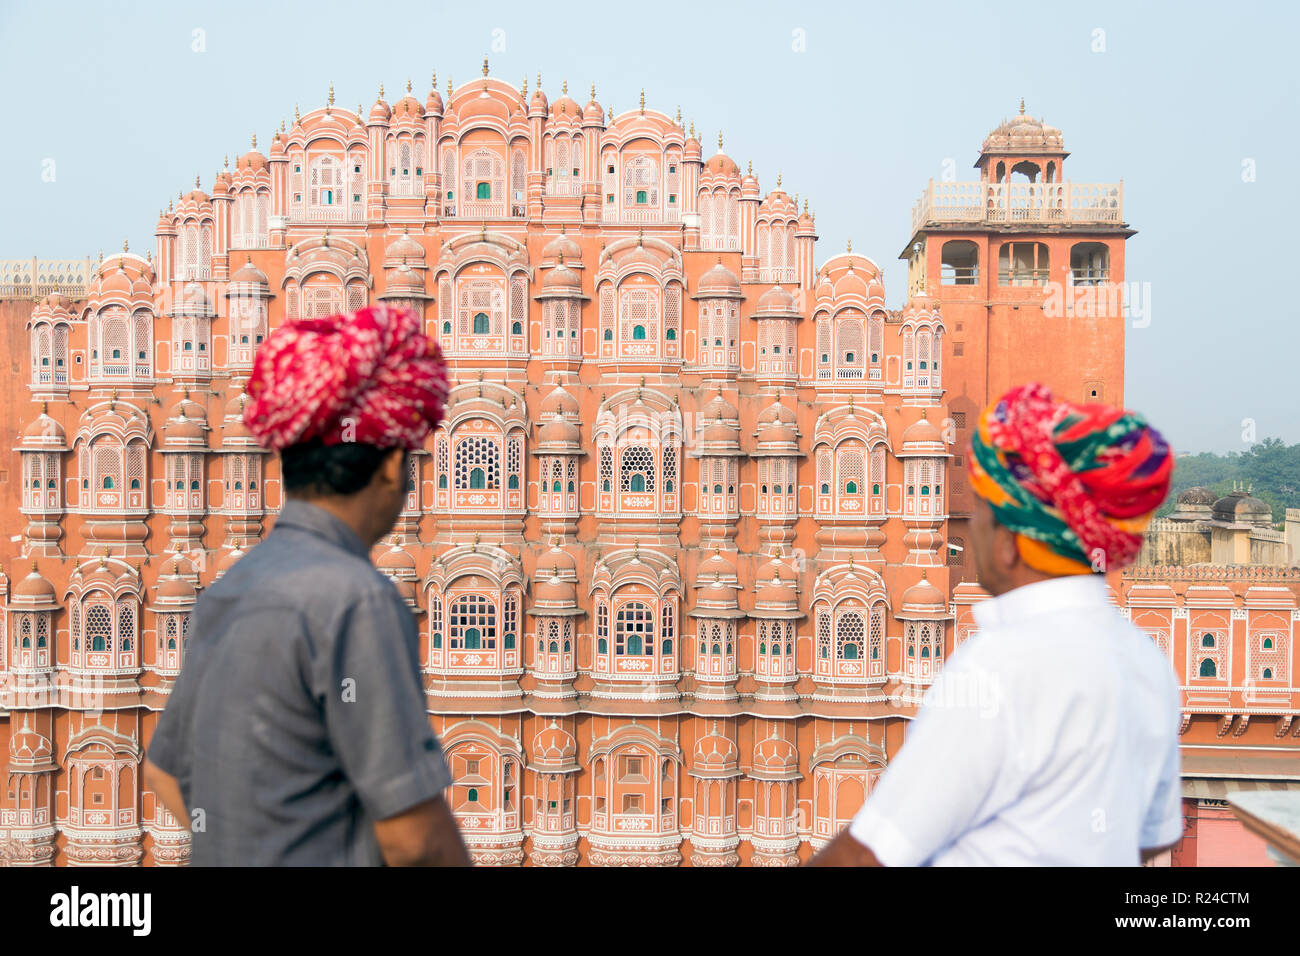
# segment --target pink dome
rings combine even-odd
[[[793,296],[782,285],[777,285],[762,294],[758,301],[757,308],[757,313],[788,313],[797,314],[795,309]]]
[[[699,281],[696,298],[707,297],[711,295],[738,297],[742,295],[740,283],[734,272],[724,265],[719,257],[718,262],[703,274]]]

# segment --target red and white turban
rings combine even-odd
[[[418,449],[444,416],[449,383],[439,344],[424,334],[419,317],[411,311],[380,304],[351,314],[287,321],[260,346],[246,390],[250,400],[244,407],[244,422],[261,446],[275,451],[319,437],[327,446],[347,442],[365,443],[384,448]]]

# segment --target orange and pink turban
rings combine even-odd
[[[327,445],[351,442],[371,444],[383,448],[418,449],[444,416],[449,383],[439,344],[424,334],[419,317],[414,312],[381,304],[349,314],[284,322],[259,348],[246,390],[250,400],[244,407],[244,422],[262,446],[275,451],[317,438]]]
[[[1016,533],[1019,552],[1026,564],[1046,573],[1062,575],[1119,569],[1131,563],[1137,556],[1147,524],[1168,493],[1173,467],[1173,453],[1161,435],[1136,413],[1100,404],[1079,405],[1056,400],[1044,385],[1032,383],[1012,389],[982,412],[973,438],[969,467],[974,492],[990,504],[997,521]]]

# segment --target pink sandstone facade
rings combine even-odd
[[[354,112],[328,105],[296,118],[215,178],[167,203],[148,256],[123,251],[93,263],[0,263],[0,343],[14,363],[0,433],[7,448],[0,655],[0,843],[8,864],[184,864],[189,836],[140,782],[140,762],[180,666],[194,600],[268,531],[283,500],[276,458],[256,446],[239,418],[256,345],[285,318],[327,314],[382,300],[416,308],[447,354],[454,382],[446,423],[412,461],[407,509],[374,556],[417,616],[428,708],[457,780],[448,796],[480,864],[794,865],[846,825],[902,743],[920,696],[971,628],[970,606],[982,597],[963,549],[970,504],[961,457],[977,409],[1011,381],[1036,376],[1069,397],[1122,401],[1124,320],[1118,304],[1061,322],[1052,303],[1122,281],[1125,237],[1118,186],[1074,186],[1063,180],[1060,133],[1021,113],[985,140],[979,183],[930,185],[913,221],[906,305],[888,309],[880,268],[862,254],[818,255],[814,217],[779,185],[768,190],[720,149],[707,159],[692,126],[645,106],[612,117],[598,104],[518,89],[487,74],[471,83]],[[1255,780],[1283,779],[1259,760],[1294,760],[1296,571],[1141,569],[1111,577],[1117,603],[1165,648],[1185,681],[1187,750],[1212,784],[1230,763]],[[1189,795],[1189,832],[1208,859],[1227,852],[1210,786]],[[1199,678],[1201,631],[1214,632],[1221,678]],[[1244,681],[1262,666],[1262,633],[1273,635],[1272,681]]]

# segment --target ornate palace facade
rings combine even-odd
[[[194,600],[273,525],[282,497],[276,457],[257,447],[241,423],[243,390],[257,345],[284,319],[350,310],[380,299],[417,309],[447,354],[454,384],[446,423],[411,462],[407,508],[374,557],[417,616],[429,711],[457,781],[448,796],[479,863],[794,865],[845,826],[899,746],[922,693],[968,631],[973,589],[959,533],[970,506],[960,459],[968,426],[990,392],[990,349],[1003,361],[997,314],[1022,307],[1044,319],[1052,255],[1071,290],[1121,272],[1126,229],[1115,189],[1062,183],[1059,132],[1023,115],[990,134],[980,158],[984,177],[955,204],[929,190],[908,251],[913,286],[902,309],[888,308],[880,268],[862,254],[819,255],[808,202],[761,184],[721,150],[707,158],[692,125],[644,106],[613,116],[597,104],[520,89],[487,75],[462,86],[352,112],[329,104],[281,125],[264,156],[255,145],[205,189],[183,190],[158,218],[156,249],[83,263],[0,263],[0,294],[38,298],[0,302],[17,378],[4,399],[10,448],[0,653],[0,740],[9,754],[0,800],[0,832],[10,863],[182,863],[189,837],[140,781],[140,763],[182,660]],[[1124,321],[1112,310],[1033,344],[1056,352],[1036,374],[1070,397],[1104,379],[1106,401],[1121,401]]]

